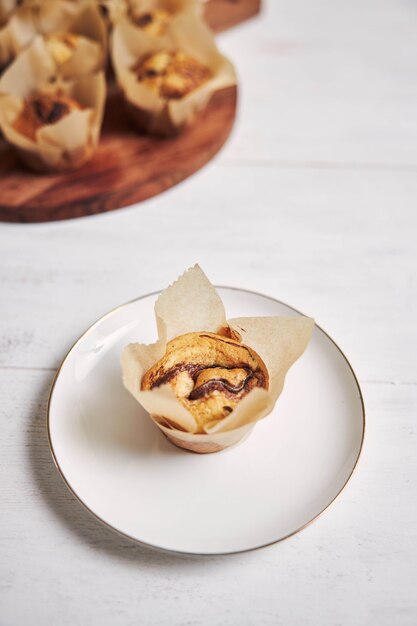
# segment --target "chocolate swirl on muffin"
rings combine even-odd
[[[22,110],[13,125],[16,131],[35,141],[37,132],[42,126],[53,124],[59,121],[66,116],[73,110],[81,110],[82,106],[78,102],[62,93],[50,94],[37,93],[25,100]]]
[[[164,50],[144,56],[134,67],[133,70],[136,74],[137,80],[149,89],[155,94],[165,99],[180,99],[187,95],[202,85],[212,77],[212,73],[208,67],[192,57],[180,51],[175,52]]]
[[[236,340],[215,333],[202,332],[183,335],[174,339],[167,344],[165,355],[144,375],[141,384],[142,390],[149,390],[169,383],[177,397],[195,418],[198,424],[199,432],[203,432],[204,425],[212,421],[220,420],[227,416],[254,387],[268,389],[269,379],[267,368],[257,353],[252,349]]]

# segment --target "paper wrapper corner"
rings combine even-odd
[[[124,14],[115,22],[112,35],[111,48],[112,61],[117,81],[124,94],[128,109],[133,121],[140,130],[156,135],[167,136],[175,134],[194,121],[198,114],[204,109],[215,92],[222,89],[236,84],[236,75],[232,63],[218,51],[211,31],[194,12],[184,12],[173,17],[166,33],[159,37],[152,37],[136,26]],[[158,96],[140,83],[132,69],[141,57],[164,49],[176,51],[180,50],[206,65],[212,71],[212,78],[186,96],[178,100],[166,100]]]
[[[242,440],[258,421],[270,413],[283,389],[286,374],[290,367],[303,353],[311,337],[314,327],[314,320],[305,316],[284,317],[254,317],[238,318],[226,321],[223,303],[216,291],[200,268],[196,266],[186,272],[160,295],[155,306],[155,314],[158,321],[158,341],[152,345],[131,344],[123,350],[121,359],[124,386],[148,412],[161,431],[176,445],[192,451],[201,453],[218,451],[231,446]],[[216,332],[227,324],[241,335],[243,343],[254,349],[264,361],[270,377],[268,390],[256,388],[243,398],[234,410],[224,419],[207,424],[204,433],[197,433],[197,424],[194,418],[177,399],[168,384],[149,391],[141,391],[141,380],[146,371],[151,367],[165,354],[166,344],[170,339],[186,333],[199,331]]]

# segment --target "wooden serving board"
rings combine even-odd
[[[138,134],[128,121],[121,94],[110,89],[99,147],[92,161],[74,172],[50,175],[32,173],[21,164],[13,150],[0,140],[0,220],[11,222],[41,222],[76,218],[121,208],[155,196],[183,180],[205,165],[220,149],[228,137],[233,126],[236,111],[237,89],[233,87],[225,89],[215,94],[206,109],[191,127],[175,138],[159,139]],[[207,22],[217,30],[223,30],[255,14],[259,9],[260,0],[210,0],[206,7]]]

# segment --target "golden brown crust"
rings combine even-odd
[[[222,419],[228,415],[254,386],[268,389],[269,379],[267,368],[260,357],[255,351],[236,340],[223,335],[205,332],[184,334],[167,343],[166,353],[144,376],[141,382],[141,390],[148,390],[169,383],[180,401],[194,416],[198,424],[198,432],[203,432],[203,426],[209,422]]]
[[[47,47],[50,53],[57,64],[57,65],[61,65],[70,59],[73,54],[79,40],[79,36],[73,33],[55,33],[43,35]]]
[[[241,335],[234,329],[227,325],[222,327],[218,330],[216,334],[222,336],[227,337],[241,343],[242,339]]]
[[[33,141],[36,141],[36,134],[39,129],[45,125],[53,124],[57,122],[74,110],[81,110],[82,106],[75,100],[61,93],[54,94],[35,94],[26,99],[22,110],[13,125],[16,131],[24,135]]]
[[[133,69],[139,81],[157,95],[165,99],[180,99],[193,91],[210,79],[212,75],[209,68],[195,59],[181,52],[161,51],[146,56],[140,60]]]

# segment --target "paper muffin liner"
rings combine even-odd
[[[57,72],[56,65],[42,38],[37,36],[30,46],[23,50],[2,76],[0,80],[0,127],[7,142],[15,147],[23,161],[36,170],[53,172],[77,168],[91,158],[98,144],[105,102],[106,86],[103,72],[77,78],[72,80],[63,80]],[[24,105],[24,100],[35,93],[55,93],[60,91],[76,100],[85,108],[73,111],[54,124],[45,125],[38,130],[35,142],[16,131],[13,125]]]
[[[4,24],[7,20],[7,19],[13,12],[16,8],[17,8],[18,4],[17,0],[1,0],[0,5],[0,24]]]
[[[124,5],[124,0],[95,0],[100,12],[102,18],[106,26],[107,30],[111,27],[111,23],[117,14],[125,8],[121,6]]]
[[[10,37],[9,30],[7,24],[0,28],[0,76],[10,61],[13,57],[13,55]]]
[[[193,122],[196,117],[204,108],[217,90],[236,84],[236,76],[232,63],[218,51],[212,33],[199,18],[189,13],[181,13],[173,17],[165,34],[160,37],[153,37],[131,23],[125,14],[116,22],[113,30],[111,46],[112,61],[117,81],[124,94],[132,119],[140,130],[156,135],[167,136],[174,134]],[[139,82],[132,68],[142,56],[164,50],[181,51],[206,65],[212,71],[212,78],[190,93],[179,100],[161,98]]]
[[[314,320],[303,316],[287,317],[250,317],[227,320],[223,304],[215,289],[197,264],[186,272],[160,295],[155,305],[155,312],[158,335],[158,341],[152,345],[130,344],[122,352],[121,361],[124,386],[145,409],[159,428],[175,445],[199,453],[219,451],[237,443],[252,429],[255,423],[270,413],[283,389],[286,374],[290,367],[303,353],[310,339],[314,326]],[[141,382],[144,375],[166,352],[166,345],[171,339],[190,332],[218,332],[228,326],[240,335],[242,343],[256,351],[266,365],[269,375],[269,389],[253,388],[227,417],[206,424],[204,433],[197,433],[197,422],[191,413],[180,403],[169,384],[162,385],[151,390],[141,391]]]
[[[91,0],[82,0],[78,2],[69,0],[27,0],[24,4],[15,11],[8,23],[8,35],[13,56],[16,56],[24,48],[38,35],[73,33],[81,38],[71,59],[64,63],[62,69],[62,74],[68,77],[81,74],[81,70],[77,71],[78,66],[82,67],[82,73],[89,73],[97,71],[104,67],[107,57],[107,31],[97,4]]]

